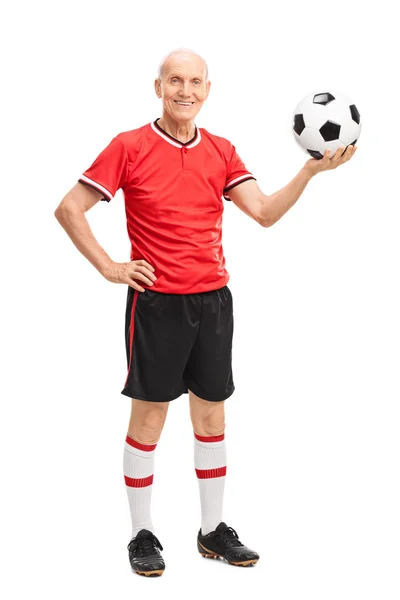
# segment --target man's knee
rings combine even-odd
[[[206,437],[214,437],[223,435],[225,431],[225,423],[224,419],[213,419],[209,417],[205,417],[204,419],[197,419],[193,425],[194,432],[198,435]]]
[[[143,407],[138,411],[133,409],[129,426],[128,435],[138,442],[144,444],[154,444],[158,443],[165,422],[168,406],[161,406],[149,403],[143,411]]]
[[[200,436],[209,437],[219,436],[225,433],[225,418],[224,401],[218,402],[208,402],[199,398],[192,393],[190,394],[191,408],[191,418],[194,432]]]

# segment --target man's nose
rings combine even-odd
[[[182,88],[183,95],[186,97],[186,96],[190,96],[190,84],[188,81],[184,81]]]

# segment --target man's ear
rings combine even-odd
[[[160,80],[158,77],[156,80],[155,78],[154,85],[157,97],[159,98],[163,97],[161,95],[161,89]]]

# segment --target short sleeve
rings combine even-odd
[[[223,193],[223,197],[227,200],[231,200],[229,196],[229,191],[235,187],[239,184],[251,179],[257,179],[248,170],[239,156],[236,151],[235,146],[231,145],[231,150],[229,163],[227,164],[226,179],[225,185]]]
[[[128,161],[127,152],[124,144],[118,137],[114,137],[107,147],[99,154],[92,164],[81,176],[78,181],[94,189],[103,195],[102,200],[110,201],[113,197],[118,189],[123,187],[127,181],[128,175]]]

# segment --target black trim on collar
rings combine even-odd
[[[194,137],[190,140],[188,142],[184,143],[170,135],[164,130],[160,127],[157,121],[161,118],[157,118],[154,122],[155,127],[159,130],[165,135],[174,141],[178,143],[183,146],[186,146],[193,143],[197,138],[198,136],[198,130],[196,124],[195,127],[195,133]]]

